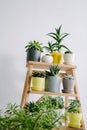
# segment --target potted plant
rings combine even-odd
[[[80,109],[80,107],[81,105],[79,100],[77,99],[72,99],[67,109],[69,114],[69,124],[68,124],[70,127],[79,128],[81,127],[82,113]]]
[[[67,50],[69,51],[65,51],[64,56],[63,54],[64,64],[74,64],[75,54],[71,51]]]
[[[63,88],[62,92],[66,93],[70,93],[73,92],[75,83],[75,80],[73,76],[69,74],[68,74],[64,76],[62,80]]]
[[[41,53],[42,51],[43,53],[43,48],[42,44],[37,41],[34,40],[34,41],[27,42],[29,43],[25,46],[27,54],[27,62],[30,61],[40,61]]]
[[[59,128],[56,128],[56,124],[54,123],[58,122],[61,127],[62,123],[60,120],[60,119],[63,119],[63,116],[59,116],[52,110],[44,110],[40,109],[38,113],[38,111],[29,112],[29,110],[27,106],[26,109],[19,106],[15,104],[9,104],[11,105],[7,106],[6,110],[2,115],[0,112],[0,129],[3,130],[53,130],[53,129],[57,130]]]
[[[36,71],[32,73],[32,81],[31,79],[32,88],[31,86],[32,90],[40,91],[43,91],[44,90],[45,82],[45,73],[43,72]]]
[[[59,92],[60,92],[60,83],[61,79],[59,75],[59,73],[60,69],[58,65],[51,65],[50,67],[49,65],[49,70],[45,71],[46,78],[45,79],[45,91]]]
[[[61,33],[61,29],[62,25],[60,25],[59,28],[55,28],[55,32],[48,33],[48,36],[52,37],[55,41],[54,43],[48,44],[47,48],[45,45],[45,47],[48,51],[51,47],[52,51],[51,49],[51,54],[53,57],[53,63],[59,64],[62,63],[63,57],[63,53],[61,51],[62,48],[64,48],[68,50],[70,49],[66,46],[62,44],[63,39],[69,35],[68,33]],[[50,45],[52,46],[49,46]]]

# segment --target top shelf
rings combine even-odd
[[[53,65],[51,63],[39,62],[33,61],[29,61],[28,63],[27,61],[26,67],[29,67],[31,65],[34,67],[32,68],[45,69],[49,69],[49,65]],[[72,69],[76,69],[78,67],[76,65],[72,65],[62,64],[58,64],[61,69],[61,70],[65,70],[66,71]]]

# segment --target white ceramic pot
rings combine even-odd
[[[42,56],[42,62],[51,63],[53,62],[53,57],[51,55],[47,54],[46,54]]]
[[[64,53],[64,58],[63,56],[64,60],[64,64],[74,64],[75,54],[73,53]]]

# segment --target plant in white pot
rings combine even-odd
[[[73,52],[68,50],[68,51],[65,52],[63,56],[64,60],[64,64],[74,64],[75,57],[75,53],[73,53]]]
[[[68,74],[64,76],[62,80],[63,88],[62,92],[66,93],[70,93],[73,92],[75,83],[75,80],[73,76],[69,74]]]
[[[31,85],[32,90],[41,91],[43,91],[45,86],[45,74],[46,73],[42,72],[37,71],[39,72],[36,71],[32,73],[32,77],[31,81],[32,87]]]
[[[45,71],[46,78],[45,79],[45,91],[59,92],[60,92],[60,85],[61,79],[59,75],[59,73],[60,69],[58,65],[52,64],[54,65],[49,66],[49,70]]]

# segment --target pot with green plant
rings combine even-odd
[[[82,117],[82,113],[80,107],[81,105],[79,100],[77,99],[72,99],[67,109],[67,110],[69,114],[69,121],[68,126],[76,128],[80,128],[81,126]]]
[[[51,50],[51,54],[53,57],[53,63],[59,64],[62,63],[63,58],[63,54],[61,50],[63,48],[70,51],[68,47],[63,44],[62,43],[63,39],[69,35],[68,33],[61,33],[61,29],[62,25],[60,25],[59,28],[55,28],[55,32],[48,33],[47,35],[51,37],[55,40],[55,42],[50,44],[51,46],[52,47],[48,46],[50,45],[48,44],[49,45],[44,47],[49,51],[50,48],[53,50]]]
[[[34,41],[27,42],[29,43],[25,46],[27,54],[27,60],[26,58],[27,63],[29,61],[40,61],[41,53],[42,51],[43,53],[43,48],[42,44],[37,41],[34,40]]]
[[[45,73],[46,76],[45,81],[45,91],[59,92],[60,92],[60,85],[61,79],[59,75],[59,73],[60,69],[58,65],[52,64],[54,65],[51,65],[49,66],[49,70],[46,70]]]
[[[39,91],[43,91],[44,90],[45,82],[45,73],[43,72],[36,71],[32,73],[32,77],[31,81],[32,87],[31,86],[32,90]]]
[[[74,77],[72,75],[68,74],[64,76],[62,80],[63,88],[62,92],[65,93],[72,93],[74,89],[75,81]]]
[[[63,54],[64,64],[74,64],[75,57],[75,53],[74,53],[71,51],[65,51],[64,56]]]

